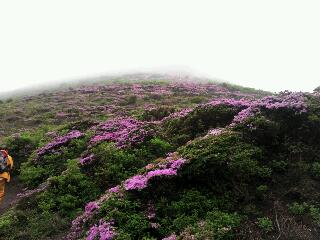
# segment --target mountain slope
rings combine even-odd
[[[184,83],[158,80],[154,81],[127,82],[102,84],[71,89],[18,99],[2,104],[1,111],[11,113],[11,119],[3,118],[2,133],[14,135],[2,139],[17,161],[16,175],[29,190],[20,194],[17,202],[0,217],[0,234],[6,239],[214,239],[319,239],[320,197],[319,192],[320,162],[319,155],[320,119],[319,94],[285,92],[267,97],[265,92],[244,89],[224,84],[202,83]]]

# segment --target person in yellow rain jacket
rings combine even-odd
[[[12,169],[13,165],[13,160],[6,150],[0,150],[0,206],[3,199],[5,192],[5,184],[10,181],[10,170]]]

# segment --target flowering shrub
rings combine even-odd
[[[191,108],[186,108],[188,109],[183,109],[177,112],[172,113],[168,116],[162,119],[162,122],[166,121],[170,119],[178,118],[182,118],[186,116],[191,112],[194,110]]]
[[[236,115],[235,116],[231,124],[231,126],[234,126],[240,123],[243,123],[251,117],[255,116],[260,110],[258,109],[260,108],[250,106],[250,107],[247,108],[241,111]]]
[[[72,224],[70,230],[68,234],[65,238],[67,240],[74,240],[79,239],[82,235],[84,230],[83,227],[88,221],[90,221],[93,216],[98,213],[100,207],[103,203],[108,201],[112,196],[121,194],[120,193],[120,187],[118,186],[108,190],[97,200],[93,202],[89,202],[85,207],[85,211],[80,215],[72,221]]]
[[[210,101],[202,106],[217,106],[222,105],[226,106],[241,107],[249,107],[251,105],[252,101],[245,99],[240,99],[240,100],[232,98],[224,98],[220,99],[217,99]]]
[[[290,92],[286,91],[281,93],[277,96],[273,96],[265,97],[260,100],[256,102],[256,105],[267,109],[291,109],[297,113],[298,115],[307,111],[307,107],[305,101],[305,94],[301,92]]]
[[[63,136],[54,138],[54,140],[43,147],[37,150],[38,157],[39,157],[46,154],[51,152],[61,146],[71,141],[71,140],[79,138],[83,136],[84,134],[77,130],[74,130]]]
[[[85,213],[89,214],[93,212],[98,209],[99,209],[99,206],[96,202],[92,201],[94,202],[90,202],[86,204],[85,209]]]
[[[147,138],[153,135],[153,131],[150,126],[145,123],[140,121],[133,118],[124,118],[120,119],[112,119],[98,125],[95,129],[96,134],[91,138],[91,143],[94,144],[104,141],[111,141],[115,142],[118,148],[123,148],[133,146],[143,142]]]
[[[153,178],[159,176],[172,176],[177,175],[177,170],[181,168],[186,162],[186,160],[182,158],[177,158],[176,154],[174,153],[168,155],[168,156],[164,161],[159,163],[151,168],[149,164],[146,169],[155,169],[150,171],[148,171],[143,175],[137,175],[132,177],[124,182],[124,188],[127,190],[139,190],[143,189],[147,187],[149,181]]]
[[[186,160],[178,157],[177,153],[171,153],[164,159],[152,165],[152,170],[147,170],[147,172],[142,175],[136,175],[130,178],[123,182],[123,187],[119,186],[114,187],[109,189],[100,199],[94,202],[90,202],[86,205],[84,213],[76,218],[72,223],[71,229],[67,239],[76,239],[81,235],[82,231],[82,225],[86,222],[90,220],[94,214],[96,214],[102,204],[108,201],[113,194],[121,196],[123,190],[129,191],[132,190],[141,190],[147,187],[149,181],[154,178],[160,176],[168,176],[177,175],[177,171],[186,163]]]
[[[89,156],[85,156],[80,159],[80,164],[83,165],[89,164],[94,161],[94,156],[95,158],[94,154],[90,154]]]
[[[99,237],[100,240],[112,240],[115,236],[116,235],[115,230],[112,226],[112,223],[110,222],[106,223],[105,221],[101,219],[99,222],[99,225],[94,225],[96,226],[91,227],[86,238],[86,240],[93,240],[97,238],[95,237]]]
[[[78,158],[81,154],[87,147],[87,138],[83,133],[81,138],[75,136],[81,136],[77,135],[68,134],[64,136],[72,136],[75,138],[59,137],[65,140],[63,141],[59,141],[60,144],[55,144],[54,147],[49,150],[44,154],[40,156],[37,153],[38,150],[33,154],[30,157],[26,162],[22,163],[20,173],[20,179],[27,186],[32,188],[36,187],[50,177],[59,175],[67,169],[67,163],[68,159],[73,159]]]

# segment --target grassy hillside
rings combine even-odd
[[[163,239],[167,240],[186,239],[319,239],[320,223],[320,141],[320,97],[318,93],[298,93],[284,92],[271,96],[264,92],[228,84],[179,82],[158,79],[129,82],[119,80],[71,88],[3,101],[0,106],[1,116],[1,143],[7,146],[17,163],[14,173],[27,188],[19,196],[15,203],[0,216],[0,239],[118,239]]]

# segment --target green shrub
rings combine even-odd
[[[181,171],[183,175],[187,179],[192,179],[194,183],[210,189],[214,189],[214,191],[223,195],[231,191],[240,198],[249,197],[251,186],[254,187],[254,181],[251,179],[264,178],[270,176],[271,170],[262,164],[262,152],[258,147],[244,142],[240,135],[235,133],[229,133],[218,136],[209,137],[202,139],[196,140],[178,150],[181,155],[191,161]],[[255,193],[256,188],[253,189]]]
[[[145,165],[145,161],[142,159],[138,159],[134,154],[126,152],[115,147],[113,143],[105,142],[96,146],[91,150],[95,157],[95,161],[91,164],[83,167],[83,168],[90,178],[98,184],[101,188],[106,189],[109,187],[119,184],[123,180],[134,174],[136,171]]]
[[[205,232],[212,232],[213,238],[218,240],[221,239],[234,239],[234,229],[240,226],[240,223],[241,219],[239,215],[235,213],[230,214],[230,213],[223,212],[219,211],[213,211],[208,213],[206,219],[206,223],[204,227]],[[197,239],[203,239],[201,236],[205,233],[200,229],[198,229],[200,230],[196,236],[200,237]]]
[[[243,136],[246,141],[251,142],[257,145],[262,146],[269,149],[272,148],[272,152],[278,149],[280,127],[278,123],[274,121],[272,121],[266,117],[261,115],[258,115],[253,118],[251,118],[242,124],[238,125],[235,129],[242,131]]]
[[[308,208],[308,204],[306,203],[298,204],[300,203],[295,202],[294,203],[288,206],[288,209],[290,213],[297,215],[302,215],[306,212]]]
[[[269,232],[273,230],[273,224],[271,220],[267,217],[263,217],[256,219],[258,220],[257,225],[265,232]]]
[[[4,102],[9,103],[13,102],[13,99],[11,98],[7,98],[9,99],[5,99],[7,100]]]
[[[121,104],[122,105],[131,105],[136,104],[137,100],[138,99],[136,95],[131,95],[127,97],[126,98]]]
[[[37,186],[42,183],[45,178],[48,174],[47,175],[47,170],[40,166],[34,166],[30,165],[30,163],[26,162],[28,163],[22,163],[21,167],[21,171],[19,177],[20,180],[29,187],[33,188]]]
[[[146,110],[141,114],[140,118],[145,121],[156,121],[160,120],[165,117],[166,117],[172,113],[173,113],[175,109],[171,107],[158,107],[160,108],[149,109],[151,110]]]
[[[317,177],[315,178],[320,178],[320,162],[314,162],[311,167],[311,169],[313,176]]]
[[[67,170],[60,175],[51,178],[49,182],[49,186],[48,190],[42,193],[38,199],[39,203],[39,207],[43,212],[58,213],[62,216],[72,219],[82,210],[84,204],[96,198],[101,192],[91,179],[79,171],[78,160],[75,160],[69,160],[67,164]]]
[[[205,101],[206,99],[203,97],[198,96],[191,98],[190,102],[195,104],[199,104]]]
[[[27,186],[31,187],[35,187],[46,180],[49,177],[60,175],[67,167],[67,160],[72,159],[79,157],[86,148],[88,137],[84,137],[84,138],[72,140],[67,146],[60,147],[57,151],[53,153],[49,153],[38,158],[36,153],[34,153],[30,156],[29,160],[21,165],[20,174],[20,178]],[[36,160],[33,159],[36,158]]]
[[[56,214],[41,213],[34,209],[25,209],[24,211],[16,210],[9,214],[13,214],[10,217],[10,226],[1,226],[0,229],[1,239],[16,240],[29,239],[27,240],[50,239],[55,239],[51,236],[55,236],[65,232],[67,229],[67,222]]]
[[[320,208],[314,206],[310,206],[309,212],[311,217],[316,224],[319,225],[320,225]]]
[[[93,163],[83,167],[84,171],[92,178],[92,180],[97,182],[101,187],[105,188],[119,184],[123,180],[133,175],[140,169],[145,166],[148,162],[157,158],[162,157],[172,149],[171,145],[165,141],[158,138],[154,138],[142,145],[138,148],[123,150],[118,149],[113,143],[109,143],[105,142],[98,145],[94,147],[91,150],[95,157],[93,158],[95,159]]]
[[[160,157],[164,157],[167,153],[174,149],[173,148],[169,143],[164,140],[157,137],[156,137],[144,143],[145,144],[138,147],[140,148],[130,149],[126,152],[134,154],[137,158],[142,159],[144,159],[146,163],[147,162],[156,159]]]
[[[186,116],[181,118],[176,118],[169,120],[164,123],[164,127],[163,131],[166,138],[172,144],[176,146],[180,146],[184,144],[190,140],[202,135],[206,133],[209,129],[219,127],[223,127],[229,124],[232,120],[235,114],[242,109],[225,106],[216,106],[214,107],[208,106],[206,107],[198,107],[196,108]]]
[[[6,233],[9,233],[10,231],[10,229],[14,219],[13,218],[14,213],[12,212],[14,211],[10,210],[0,216],[0,234],[2,235]]]
[[[148,235],[149,223],[148,219],[144,211],[144,206],[140,202],[140,201],[127,196],[123,198],[117,198],[111,199],[107,202],[102,205],[101,210],[101,215],[106,219],[113,219],[115,220],[119,230],[121,238],[124,239],[124,235],[128,237],[127,239],[141,239],[145,236]]]
[[[9,151],[9,154],[13,157],[14,161],[14,168],[16,171],[16,173],[19,173],[21,163],[26,162],[31,154],[38,146],[41,138],[43,138],[44,133],[45,129],[43,128],[39,129],[35,132],[26,132],[21,134],[17,134],[10,137],[5,138],[4,143],[7,147]]]
[[[261,185],[257,187],[257,196],[261,199],[265,198],[266,194],[268,190],[268,186],[265,185]]]
[[[271,164],[272,169],[277,172],[282,172],[286,171],[287,167],[288,167],[288,163],[285,161],[279,160],[281,161],[273,160]]]

